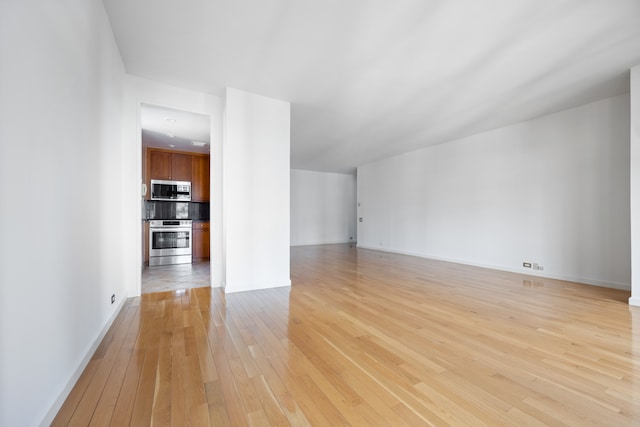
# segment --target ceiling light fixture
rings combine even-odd
[[[176,121],[176,119],[168,117],[164,118],[164,120],[171,123],[175,123]]]
[[[171,138],[174,138],[175,136],[175,135],[168,133],[166,135]]]
[[[194,146],[203,147],[208,144],[206,143],[208,142],[195,141],[191,141]]]
[[[169,144],[170,149],[171,148],[175,148],[176,146],[173,144]]]

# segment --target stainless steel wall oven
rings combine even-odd
[[[192,220],[151,220],[149,223],[149,265],[152,266],[175,264],[192,263]]]

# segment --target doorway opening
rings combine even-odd
[[[141,243],[143,250],[141,285],[141,294],[169,291],[178,291],[195,287],[211,286],[210,243],[210,162],[211,118],[206,115],[142,103],[141,108],[142,174],[143,196],[141,205],[142,229]]]

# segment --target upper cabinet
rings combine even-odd
[[[210,198],[210,163],[208,155],[192,155],[192,162],[191,171],[192,175],[191,179],[192,185],[192,201],[199,202],[209,202]]]
[[[192,167],[191,156],[187,154],[172,154],[172,178],[169,179],[180,181],[190,181],[192,177]]]
[[[148,163],[148,169],[149,179],[164,179],[166,180],[171,179],[171,153],[163,151],[148,149],[148,153],[147,157]]]
[[[165,151],[153,149],[149,149],[147,159],[148,161],[149,179],[158,179],[182,181],[191,181],[191,155],[187,154],[173,153],[169,151]]]
[[[183,181],[191,181],[192,202],[209,202],[210,198],[210,188],[209,155],[183,152],[176,152],[153,148],[147,148],[143,154],[143,170],[145,174],[147,186],[151,179]],[[146,198],[150,198],[150,192],[148,192]]]

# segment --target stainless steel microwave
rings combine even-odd
[[[155,180],[151,180],[151,200],[178,201],[191,201],[191,182],[183,181]]]

